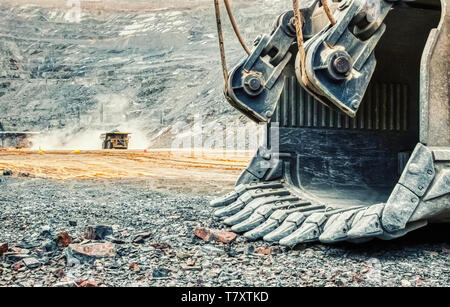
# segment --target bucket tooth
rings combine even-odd
[[[217,217],[222,217],[232,215],[238,212],[239,211],[246,205],[242,200],[238,199],[238,200],[230,204],[225,207],[219,209],[214,212],[214,215]]]
[[[319,237],[319,240],[324,243],[332,243],[347,240],[347,234],[351,227],[353,219],[358,211],[352,210],[333,215],[329,218],[325,225],[322,233]]]
[[[261,238],[267,234],[271,232],[280,226],[280,225],[288,215],[286,211],[287,210],[276,210],[266,221],[258,226],[252,230],[245,233],[244,237],[250,240],[255,240]]]
[[[312,242],[318,240],[324,225],[328,218],[325,213],[314,213],[309,216],[299,228],[286,237],[280,240],[280,245],[292,247],[300,243]]]
[[[221,207],[226,206],[236,201],[243,194],[248,191],[259,189],[278,188],[284,187],[281,181],[272,181],[270,182],[255,183],[245,184],[240,184],[235,187],[234,190],[221,197],[214,199],[210,202],[210,206],[215,207]]]
[[[234,202],[230,204],[215,211],[214,215],[217,217],[223,217],[233,215],[240,211],[247,205],[254,200],[259,198],[263,199],[268,196],[280,196],[285,195],[290,193],[285,189],[277,189],[267,188],[269,189],[264,189],[248,190],[243,194]]]
[[[210,202],[211,207],[221,207],[229,205],[236,201],[239,197],[252,187],[254,186],[250,185],[240,184],[235,187],[234,190],[221,197],[215,199]]]
[[[316,224],[312,223],[307,223],[303,225],[298,229],[286,237],[280,240],[280,245],[291,247],[292,247],[300,243],[316,241],[318,238],[320,233],[320,229]]]
[[[251,202],[241,210],[233,215],[225,219],[224,222],[227,225],[231,225],[229,226],[235,225],[243,221],[252,215],[253,212],[259,207],[263,205],[264,205],[266,200],[262,198],[258,199],[256,199]]]
[[[285,196],[279,195],[272,196],[263,198],[258,198],[252,201],[241,210],[232,216],[231,216],[224,220],[224,223],[231,226],[239,223],[250,217],[253,212],[260,207],[266,204],[272,204],[276,209],[280,206],[285,203],[291,203],[291,201],[295,201],[299,199],[296,196],[288,195]]]
[[[210,202],[210,206],[214,208],[221,207],[228,205],[236,201],[239,196],[239,194],[234,191],[230,191],[232,192],[226,194],[226,195],[214,199]]]
[[[380,219],[384,208],[384,204],[379,204],[377,205],[371,206],[364,210],[357,213],[350,229],[347,234],[349,240],[353,240],[357,239],[374,237],[380,235],[384,233]]]
[[[273,206],[269,205],[264,205],[256,210],[250,217],[242,222],[235,225],[232,228],[233,231],[240,233],[249,231],[253,229],[264,222],[273,211]]]
[[[297,229],[299,225],[301,225],[306,218],[306,216],[301,212],[295,212],[290,214],[289,214],[280,226],[264,236],[263,239],[268,242],[277,242],[283,238],[287,236]]]

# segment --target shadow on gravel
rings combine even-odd
[[[441,252],[450,247],[450,242],[449,238],[450,228],[450,224],[430,224],[430,225],[412,232],[403,237],[394,240],[386,241],[377,239],[361,244],[357,244],[346,242],[338,243],[333,245],[329,245],[330,248],[327,253],[327,256],[332,256],[341,257],[343,252],[357,257],[359,256],[383,258],[388,257],[393,257],[399,260],[402,258],[408,258],[411,254],[434,251]],[[311,244],[295,246],[294,250],[300,250],[309,246],[313,247],[323,245],[320,243],[315,243]]]
[[[361,253],[370,254],[387,252],[415,250],[419,251],[426,246],[428,251],[433,244],[440,248],[444,245],[450,244],[449,236],[450,230],[450,224],[430,224],[430,225],[407,234],[406,236],[394,240],[386,241],[377,239],[361,244],[355,244],[347,242],[336,244],[333,247],[344,249],[352,253],[357,254]]]

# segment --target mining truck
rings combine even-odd
[[[30,139],[34,136],[38,135],[38,132],[18,131],[0,131],[0,148],[8,148],[27,149],[31,148],[33,145]]]
[[[232,106],[256,122],[266,122],[264,142],[238,179],[234,191],[210,202],[215,209],[214,215],[249,240],[263,240],[287,246],[316,241],[327,243],[346,241],[358,243],[377,238],[385,240],[395,239],[430,223],[450,221],[450,176],[449,29],[450,11],[448,0],[389,1],[385,0],[348,0],[336,1],[302,0],[293,2],[293,9],[282,14],[277,18],[272,29],[257,38],[246,56],[228,73],[225,57],[219,1],[215,1],[223,71],[226,79],[225,96]],[[235,22],[229,12],[236,34],[240,38]]]
[[[128,146],[130,137],[130,133],[124,132],[114,131],[102,134],[101,135],[100,137],[102,141],[102,149],[128,149]]]

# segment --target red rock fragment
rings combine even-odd
[[[198,227],[194,229],[194,234],[205,241],[209,241],[213,239],[221,242],[226,244],[231,242],[235,239],[237,235],[235,233],[227,231],[221,230],[210,230],[202,227]]]
[[[274,246],[273,247],[263,248],[258,248],[256,251],[256,253],[264,255],[272,255],[277,253],[278,251],[279,253],[279,248]]]
[[[99,285],[99,283],[97,282],[86,280],[82,281],[77,282],[77,285],[80,287],[98,287]]]
[[[223,243],[229,243],[233,241],[236,237],[237,236],[235,233],[227,231],[216,231],[218,232],[214,232],[213,235],[216,239]]]
[[[131,262],[133,263],[129,263],[129,266],[130,270],[135,271],[140,271],[140,269],[137,262]]]
[[[167,249],[171,247],[169,244],[165,243],[154,243],[156,244],[151,244],[152,247],[156,249]]]
[[[195,227],[194,233],[195,235],[205,241],[210,241],[212,234],[209,230],[205,228],[197,227],[196,229]]]
[[[360,283],[364,281],[364,280],[360,275],[356,274],[355,273],[352,277],[352,280],[355,282]]]
[[[76,256],[77,254],[82,256],[99,258],[106,257],[115,257],[115,244],[108,242],[104,243],[100,243],[80,244],[71,244],[68,246],[69,250],[72,254]]]
[[[70,245],[73,239],[72,238],[67,232],[62,232],[57,236],[56,241],[57,245],[61,247],[66,247]]]
[[[20,260],[18,263],[17,261],[14,265],[13,263],[12,269],[16,271],[18,271],[22,266],[22,264]]]
[[[420,278],[419,277],[416,281],[416,286],[423,286],[423,282],[424,283],[422,279]]]
[[[53,271],[53,275],[58,278],[64,278],[66,275],[63,269],[61,268],[59,268]]]
[[[7,252],[8,250],[8,243],[0,243],[0,256]]]

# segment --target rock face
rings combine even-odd
[[[141,138],[148,139],[156,145],[169,145],[176,130],[191,128],[193,116],[202,110],[204,124],[231,121],[240,124],[239,115],[223,98],[223,85],[214,14],[211,1],[194,0],[190,1],[173,1],[175,9],[165,10],[170,4],[160,1],[144,12],[129,10],[115,10],[113,5],[100,14],[84,6],[80,23],[65,19],[68,8],[40,8],[36,6],[14,6],[0,3],[0,120],[5,128],[49,131],[51,138],[44,136],[40,140],[43,146],[70,146],[75,135],[91,138],[91,145],[100,148],[99,131],[117,128],[133,132],[130,147]],[[268,32],[276,17],[291,5],[283,0],[264,1],[252,0],[248,1],[237,1],[233,5],[237,21],[248,45],[262,32]],[[225,38],[229,65],[237,64],[240,58],[245,55],[224,15]],[[131,4],[143,1],[127,0]]]

